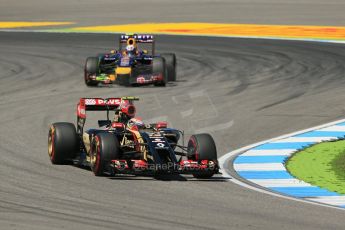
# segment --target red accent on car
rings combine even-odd
[[[161,74],[156,74],[158,75],[153,75],[152,78],[153,81],[162,81],[163,79],[163,75]]]
[[[129,167],[126,160],[113,160],[111,161],[115,169],[120,170],[118,171],[128,170],[129,168]]]
[[[209,169],[211,166],[215,167],[213,166],[217,163],[216,162],[208,160],[201,160],[200,162],[193,160],[182,160],[180,163],[181,169],[184,170],[198,170]]]
[[[135,115],[136,110],[134,105],[127,105],[121,108],[121,110],[122,112],[131,117],[134,117]]]
[[[166,128],[167,128],[167,122],[157,122],[156,127],[157,129]]]
[[[95,105],[115,105],[119,106],[121,102],[121,99],[119,98],[110,98],[106,100],[102,99],[95,99]]]
[[[184,170],[188,169],[192,170],[193,169],[199,169],[200,167],[200,166],[197,161],[191,160],[182,160],[180,163],[181,169],[185,169]]]
[[[124,100],[123,100],[120,98],[110,98],[106,99],[100,98],[80,98],[79,104],[82,106],[80,107],[85,109],[85,111],[100,111],[113,110],[118,108]]]
[[[131,160],[132,164],[131,163],[132,167],[130,168],[126,160],[122,160],[112,160],[112,165],[118,172],[127,173],[134,172],[131,170],[138,171],[144,171],[148,169],[148,163],[144,160]]]
[[[124,124],[119,122],[112,122],[111,126],[113,127],[111,128],[120,129],[124,129]]]
[[[201,160],[200,164],[202,165],[206,165],[210,162],[207,160]]]
[[[79,104],[78,102],[77,109],[77,116],[80,118],[86,118],[86,110],[84,101],[81,100]]]
[[[133,165],[133,169],[140,170],[148,169],[148,163],[144,160],[132,160]]]

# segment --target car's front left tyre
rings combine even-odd
[[[98,82],[89,78],[91,77],[89,76],[93,75],[97,75],[99,72],[99,61],[98,57],[88,57],[85,64],[84,71],[84,76],[85,84],[88,86],[97,86]]]
[[[53,164],[64,164],[75,157],[78,151],[79,145],[78,136],[74,124],[65,122],[60,122],[52,124],[49,130],[48,139],[48,154],[50,159]]]

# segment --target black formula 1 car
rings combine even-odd
[[[216,147],[213,138],[208,134],[200,134],[192,135],[189,140],[187,146],[184,145],[184,135],[183,131],[167,127],[167,122],[159,122],[152,124],[145,124],[139,119],[134,117],[136,110],[132,101],[139,99],[135,97],[123,97],[121,98],[110,98],[106,99],[98,98],[81,98],[77,108],[77,129],[73,123],[60,122],[52,124],[49,131],[48,140],[48,152],[50,159],[53,164],[63,164],[71,162],[77,165],[90,167],[96,176],[106,175],[127,174],[142,175],[144,174],[154,176],[164,174],[192,174],[197,178],[209,178],[219,172]],[[98,121],[99,128],[84,130],[84,126],[86,119],[86,111],[107,111],[107,119]],[[114,119],[109,119],[109,113],[114,113]]]
[[[134,34],[132,35],[120,35],[119,44],[119,49],[109,52],[111,53],[101,54],[96,57],[88,57],[85,64],[84,73],[84,77],[86,85],[91,86],[96,86],[100,83],[107,84],[112,84],[114,83],[127,86],[134,85],[153,84],[157,86],[165,86],[168,81],[176,81],[176,56],[172,53],[168,53],[159,55],[155,55],[154,35],[146,35]]]

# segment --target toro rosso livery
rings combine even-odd
[[[84,71],[84,76],[86,85],[91,86],[96,86],[98,83],[109,84],[115,83],[127,86],[132,85],[153,84],[157,86],[165,86],[168,81],[176,81],[176,59],[175,54],[170,53],[158,55],[155,55],[154,35],[141,35],[135,34],[133,35],[120,35],[119,44],[119,49],[109,52],[111,53],[101,54],[96,57],[89,57],[86,61]]]
[[[135,97],[123,97],[121,98],[110,98],[106,99],[98,98],[81,98],[77,107],[77,127],[71,123],[62,122],[52,124],[49,131],[48,140],[48,152],[50,159],[53,164],[62,164],[70,162],[79,165],[91,167],[93,173],[97,176],[104,175],[127,174],[141,174],[154,175],[180,173],[184,174],[189,173],[198,178],[210,178],[219,171],[217,156],[216,147],[212,137],[208,134],[197,134],[191,136],[186,147],[184,144],[184,134],[182,131],[167,127],[167,122],[159,122],[152,124],[144,124],[141,119],[135,117],[136,110],[132,102],[139,99]],[[107,116],[105,120],[98,120],[99,128],[84,130],[87,111],[106,111]]]

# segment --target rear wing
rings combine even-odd
[[[130,97],[108,98],[105,99],[101,98],[80,98],[79,102],[77,106],[77,134],[82,135],[86,119],[86,111],[107,111],[107,117],[110,110],[115,110],[120,107],[123,103],[130,102],[128,103],[132,104],[134,100],[139,100],[139,98],[130,96]],[[134,107],[133,104],[132,107]]]
[[[80,100],[77,106],[77,114],[78,118],[86,118],[86,111],[108,111],[117,109],[123,102],[127,101],[131,103],[135,100],[139,100],[139,98],[138,97],[134,97],[129,97],[109,98],[103,99],[105,98],[80,98]]]
[[[131,38],[136,39],[134,40],[138,43],[153,43],[154,41],[154,37],[153,35],[145,34],[124,34],[120,35],[120,43],[127,43],[127,40]]]
[[[119,51],[121,51],[121,52],[125,50],[126,45],[131,44],[137,44],[139,47],[139,49],[144,50],[150,51],[152,55],[154,55],[155,49],[155,43],[154,36],[149,34],[122,34],[121,36],[120,34],[119,45]]]

